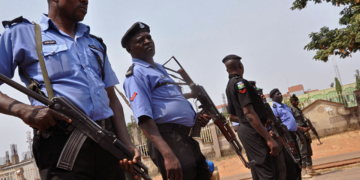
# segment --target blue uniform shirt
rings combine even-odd
[[[211,161],[206,160],[207,164],[208,164],[209,170],[210,172],[214,172],[215,168],[214,165],[215,164]]]
[[[113,115],[113,112],[109,106],[109,99],[105,88],[113,86],[119,83],[117,78],[111,67],[111,66],[106,56],[105,73],[105,78],[102,82],[101,75],[101,70],[95,55],[96,52],[103,62],[103,47],[97,40],[89,36],[90,28],[82,23],[77,23],[77,29],[75,39],[58,29],[51,19],[43,14],[40,22],[43,46],[42,50],[47,70],[54,92],[54,96],[63,96],[67,98],[81,109],[90,117],[94,120],[98,120],[107,118]],[[35,43],[34,25],[24,18],[24,23],[19,23],[6,28],[0,39],[0,72],[10,78],[14,77],[14,73],[17,66],[21,67],[29,74],[30,78],[38,82],[42,91],[47,95],[43,78],[37,55]],[[31,104],[34,106],[43,104],[31,98],[30,97]],[[20,76],[22,81],[28,86],[28,82],[22,73],[19,71]]]
[[[272,107],[272,109],[274,113],[275,116],[279,116],[282,121],[284,125],[286,125],[289,131],[294,132],[297,130],[297,125],[294,117],[291,110],[287,105],[282,103],[280,104],[274,101],[273,103],[276,104],[277,107],[276,108]]]
[[[173,84],[168,84],[155,88],[156,85],[167,82],[175,83],[169,76],[165,69],[160,64],[156,63],[156,67],[144,61],[134,58],[133,61],[134,66],[132,75],[126,78],[123,87],[127,96],[130,100],[130,102],[134,115],[138,122],[138,118],[142,116],[147,116],[152,118],[158,124],[169,123],[180,124],[189,127],[193,126],[195,121],[195,113],[191,105],[184,97],[179,87]]]

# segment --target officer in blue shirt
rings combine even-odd
[[[272,110],[273,110],[275,116],[279,117],[283,123],[285,125],[286,125],[293,139],[293,142],[296,142],[296,137],[297,125],[294,117],[291,110],[287,105],[282,103],[283,99],[283,97],[279,89],[276,88],[270,91],[270,98],[272,98],[273,102]],[[293,161],[290,155],[286,152],[280,153],[279,155],[283,154],[285,162],[278,161],[280,168],[284,162],[286,165],[286,179],[292,179],[297,180],[301,179],[301,168],[299,168],[297,164]],[[296,143],[295,144],[296,148],[299,149]]]
[[[154,62],[155,46],[151,36],[149,26],[141,22],[137,22],[130,27],[121,40],[122,46],[131,54],[133,63],[126,74],[126,78],[123,86],[127,97],[130,99],[130,103],[135,117],[140,127],[143,131],[148,140],[148,146],[150,157],[159,169],[163,179],[180,180],[178,179],[191,180],[195,180],[210,179],[208,168],[205,158],[202,154],[198,142],[189,136],[191,129],[195,122],[195,113],[191,105],[186,99],[192,97],[191,94],[183,95],[180,89],[170,77],[164,68],[159,64]],[[208,122],[210,117],[206,115],[200,117],[200,125],[205,126]]]
[[[97,123],[107,129],[116,132],[117,138],[136,154],[132,162],[140,159],[140,151],[132,144],[126,129],[122,107],[114,91],[114,85],[119,83],[117,78],[107,58],[104,59],[104,48],[99,39],[90,35],[90,28],[78,22],[83,20],[87,12],[88,0],[48,0],[49,10],[49,15],[42,15],[40,23],[42,40],[42,52],[49,77],[55,96],[64,96],[76,105]],[[132,174],[132,168],[128,168],[127,159],[120,164],[113,155],[103,149],[91,139],[87,138],[80,150],[71,171],[67,171],[57,168],[57,162],[64,146],[71,133],[67,129],[71,120],[67,117],[48,108],[34,99],[30,99],[31,106],[17,101],[5,95],[0,92],[0,113],[11,115],[21,118],[25,123],[37,129],[34,136],[33,151],[36,162],[40,172],[41,179],[125,179],[123,170],[119,169],[121,165]],[[47,95],[44,83],[44,79],[41,71],[35,45],[34,24],[21,17],[11,21],[4,21],[5,30],[0,39],[0,73],[12,78],[17,67],[22,68],[31,79],[39,84],[39,88]],[[26,85],[30,85],[23,72],[19,70],[21,79]],[[54,119],[58,119],[57,123]]]

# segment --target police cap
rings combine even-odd
[[[144,23],[140,22],[136,22],[129,28],[122,38],[121,43],[122,47],[125,48],[133,37],[137,34],[141,32],[146,32],[150,33],[150,27]]]
[[[233,55],[228,55],[221,61],[224,63],[225,63],[229,60],[239,60],[243,59],[239,56],[235,55],[231,54]]]
[[[271,89],[270,94],[271,99],[273,96],[274,94],[275,96],[275,93],[279,92],[279,89],[276,88],[272,90]]]

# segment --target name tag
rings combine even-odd
[[[45,41],[44,40],[43,45],[56,44],[56,41],[54,40],[48,40],[50,41]]]

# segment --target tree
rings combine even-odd
[[[126,127],[127,125],[127,130],[129,135],[132,142],[133,143],[134,143],[134,139],[132,131],[132,123],[128,122],[130,123],[127,123]]]
[[[340,103],[344,103],[344,100],[342,94],[342,87],[337,77],[335,77],[335,83],[336,85],[335,86],[338,98],[339,99]]]
[[[309,34],[311,41],[303,48],[309,51],[310,50],[316,50],[316,54],[313,59],[322,61],[327,62],[329,56],[334,54],[340,56],[340,58],[345,58],[356,52],[360,49],[360,0],[295,0],[291,9],[293,10],[297,9],[299,10],[304,9],[309,1],[312,1],[316,4],[324,2],[331,3],[335,6],[345,6],[343,10],[339,14],[343,16],[339,20],[339,24],[345,26],[344,28],[330,30],[327,26],[322,27],[319,32]]]
[[[356,80],[355,83],[356,81],[356,87],[355,88],[356,90],[360,90],[360,72],[358,68],[355,72],[356,72],[355,76]]]

